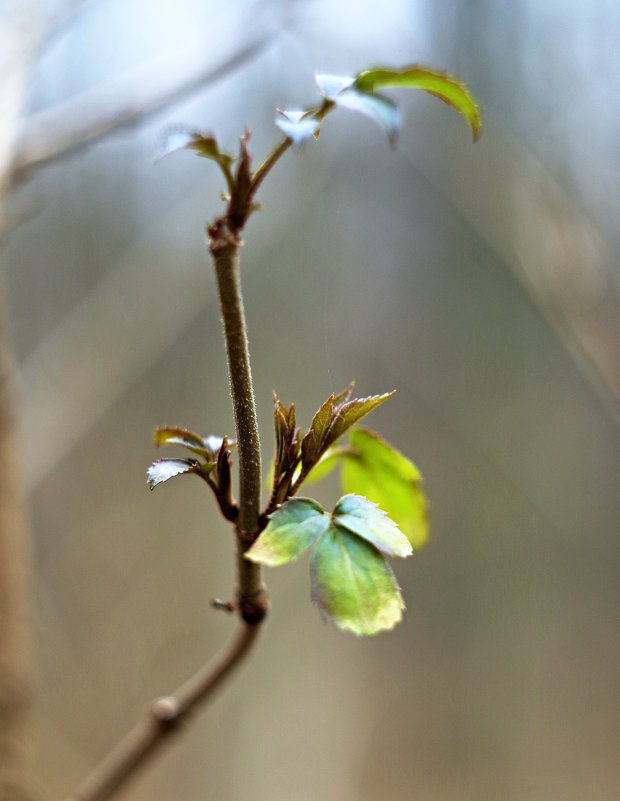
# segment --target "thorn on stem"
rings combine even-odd
[[[214,598],[210,601],[212,608],[217,610],[224,611],[231,613],[235,611],[235,604],[231,601],[224,601],[218,598]]]

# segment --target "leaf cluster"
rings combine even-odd
[[[267,174],[285,151],[291,146],[298,150],[309,140],[318,139],[325,116],[336,107],[358,112],[375,121],[386,132],[391,147],[395,146],[402,122],[400,109],[395,101],[377,90],[390,89],[421,89],[450,105],[462,114],[471,127],[475,141],[480,135],[482,120],[476,101],[465,84],[448,74],[420,65],[412,65],[397,69],[378,67],[365,70],[353,76],[316,75],[317,86],[322,96],[322,103],[304,108],[277,109],[274,123],[286,138],[253,173],[247,145],[250,134],[246,132],[241,138],[238,158],[221,150],[215,136],[195,130],[170,129],[162,136],[156,160],[181,149],[192,149],[200,156],[215,161],[226,180],[227,192],[223,197],[227,202],[226,213],[208,229],[213,241],[221,236],[223,226],[235,238],[243,228],[249,216],[258,206],[254,199],[258,189]]]
[[[231,457],[232,449],[236,447],[236,443],[225,436],[210,435],[204,438],[188,429],[177,427],[164,426],[156,429],[154,433],[154,441],[157,446],[181,446],[194,454],[199,458],[162,458],[151,464],[147,471],[147,483],[151,491],[159,484],[179,475],[192,474],[197,475],[203,479],[213,492],[221,512],[227,520],[234,521],[238,515],[238,506],[233,496],[231,469],[232,464]]]
[[[288,409],[275,395],[274,414],[276,436],[272,496],[264,514],[264,529],[245,557],[252,561],[274,567],[295,560],[307,550],[312,549],[310,569],[312,596],[324,617],[332,619],[339,627],[360,635],[372,635],[392,627],[401,620],[404,603],[397,583],[385,556],[406,557],[425,543],[428,536],[428,505],[421,486],[421,476],[415,465],[375,433],[363,428],[353,428],[364,416],[390,398],[394,393],[351,399],[353,383],[340,393],[330,395],[314,415],[309,429],[302,439],[295,423],[294,405]],[[293,497],[304,481],[311,483],[329,474],[338,464],[342,465],[343,496],[329,516],[314,499]],[[349,445],[338,444],[345,432],[349,434]]]
[[[393,396],[394,392],[352,399],[353,383],[340,392],[331,394],[313,416],[309,429],[303,435],[297,424],[294,403],[287,407],[274,392],[275,448],[271,497],[261,516],[261,527],[245,558],[271,567],[292,561],[312,548],[311,569],[312,598],[324,616],[331,619],[340,627],[360,635],[370,635],[392,627],[401,619],[404,603],[396,580],[386,560],[387,556],[405,557],[425,543],[428,531],[427,506],[418,469],[410,461],[372,431],[354,426],[364,417]],[[233,445],[226,437],[203,437],[183,428],[164,426],[154,432],[156,446],[179,446],[192,452],[192,458],[164,458],[153,463],[147,472],[150,489],[177,475],[199,474],[211,489],[225,518],[235,521],[239,510],[233,496],[230,458]],[[329,474],[339,464],[344,494],[330,515],[314,499],[294,497],[304,482],[312,483]],[[340,442],[345,433],[350,436],[347,446]]]

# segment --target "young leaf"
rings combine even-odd
[[[305,142],[316,137],[320,128],[320,121],[313,117],[305,116],[307,112],[302,110],[297,111],[289,110],[282,110],[278,109],[276,113],[275,124],[292,142],[295,149],[299,150]]]
[[[284,503],[270,515],[268,525],[245,555],[250,561],[271,566],[276,566],[295,560],[309,548],[329,527],[331,523],[330,517],[315,500],[305,498],[293,498]]]
[[[236,448],[236,440],[216,435],[209,435],[203,439],[205,447],[212,458],[216,459],[219,452],[225,440],[226,440],[226,448],[233,450]]]
[[[338,407],[350,399],[350,397],[355,386],[355,381],[351,381],[349,385],[345,389],[338,393],[334,394],[334,407]]]
[[[221,152],[216,139],[210,135],[205,135],[197,131],[173,129],[165,133],[161,141],[155,160],[156,162],[168,155],[181,149],[194,149],[198,155],[215,161],[223,172],[230,192],[232,192],[234,184],[231,169],[234,158],[228,154]]]
[[[201,456],[208,458],[212,458],[214,454],[206,444],[202,437],[186,429],[179,427],[172,427],[164,426],[156,429],[154,433],[154,442],[159,447],[166,445],[180,445]]]
[[[351,87],[362,92],[373,93],[375,89],[390,88],[419,88],[426,91],[452,106],[463,115],[471,127],[475,142],[479,137],[482,125],[481,114],[474,98],[466,85],[446,73],[441,72],[419,65],[414,65],[398,70],[383,68],[375,68],[359,73]]]
[[[428,517],[428,504],[422,488],[422,478],[416,466],[402,454],[375,433],[363,428],[357,428],[350,433],[348,456],[342,466],[342,484],[344,492],[363,495],[381,507],[392,520],[396,522],[415,550],[423,546],[427,540],[429,532]]]
[[[402,611],[405,607],[399,587],[389,566],[382,555],[375,547],[359,537],[335,526],[331,526],[314,548],[311,561],[312,600],[317,604],[324,616],[331,619],[341,628],[359,635],[371,636],[381,631],[393,628],[402,618]]]
[[[332,419],[334,400],[333,393],[322,405],[313,418],[310,429],[304,437],[302,441],[302,464],[304,468],[309,468],[318,458],[321,452],[322,446],[326,438]]]
[[[321,74],[316,74],[316,81],[321,93],[329,100],[341,107],[362,113],[374,120],[386,131],[391,145],[395,144],[400,128],[401,118],[397,105],[390,99],[380,95],[376,95],[369,91],[362,91],[357,86],[354,78]]]
[[[347,401],[340,406],[335,416],[323,444],[327,447],[334,442],[356,423],[373,410],[390,398],[395,394],[395,390],[391,392],[364,398],[355,399]]]
[[[387,133],[390,146],[395,147],[401,125],[401,115],[397,105],[390,99],[381,95],[358,91],[351,88],[342,91],[334,98],[334,102],[340,107],[359,112],[374,120]]]
[[[350,87],[356,79],[348,76],[337,76],[326,74],[316,74],[315,79],[320,92],[329,100],[335,101],[338,95],[343,91]]]
[[[368,541],[385,554],[392,556],[406,557],[412,554],[412,547],[408,540],[393,521],[388,517],[386,513],[375,504],[363,497],[349,493],[340,499],[332,514],[332,519],[335,526],[345,529]]]
[[[327,477],[337,466],[342,458],[346,458],[349,450],[346,446],[333,446],[328,449],[313,467],[308,475],[304,480],[305,485],[315,484]]]
[[[147,475],[147,484],[152,491],[157,485],[166,481],[173,477],[187,473],[194,473],[201,474],[201,469],[200,464],[194,460],[164,458],[155,462],[148,468]]]

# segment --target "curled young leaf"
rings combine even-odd
[[[179,445],[186,448],[195,453],[206,458],[213,458],[213,453],[206,444],[203,438],[187,429],[179,427],[174,427],[164,426],[156,429],[154,433],[154,442],[159,447],[167,445]]]
[[[366,70],[358,74],[351,87],[362,92],[373,93],[376,89],[389,88],[419,88],[437,97],[454,108],[462,114],[472,129],[474,141],[478,140],[482,126],[482,120],[479,108],[472,94],[466,85],[449,74],[420,65],[413,65],[399,69],[393,69],[380,67]]]
[[[155,159],[155,163],[166,156],[181,149],[194,149],[198,155],[215,161],[223,172],[229,191],[232,191],[234,185],[231,168],[234,161],[233,157],[219,150],[217,140],[211,135],[206,135],[194,130],[171,129],[163,133]]]
[[[312,116],[306,116],[307,112],[303,110],[282,110],[278,109],[276,113],[275,122],[276,126],[291,140],[295,149],[300,149],[303,144],[310,139],[316,138],[320,128],[320,121]]]

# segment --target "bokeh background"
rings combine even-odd
[[[243,276],[265,464],[272,455],[271,390],[295,404],[304,425],[326,396],[355,378],[360,394],[399,390],[368,422],[420,465],[432,505],[432,540],[414,559],[395,565],[409,609],[395,632],[361,641],[324,624],[310,603],[307,561],[267,573],[273,608],[255,656],[174,748],[124,794],[127,799],[269,800],[580,801],[616,801],[620,784],[619,600],[620,340],[619,326],[620,6],[611,0],[514,0],[389,0],[385,2],[134,2],[93,0],[74,5],[34,64],[26,110],[33,116],[106,85],[111,107],[135,68],[144,69],[136,91],[194,63],[210,77],[156,113],[30,175],[12,198],[16,224],[5,243],[5,279],[19,383],[24,478],[27,484],[34,553],[38,689],[35,720],[36,778],[46,799],[63,798],[142,713],[148,700],[172,690],[227,641],[234,622],[209,607],[211,596],[229,597],[233,579],[232,539],[201,482],[181,479],[150,494],[144,482],[156,424],[179,424],[207,433],[233,433],[221,325],[203,224],[221,209],[222,182],[214,165],[183,152],[152,166],[159,133],[173,123],[216,132],[222,146],[234,151],[246,125],[257,161],[278,141],[273,109],[314,101],[314,71],[350,74],[373,64],[429,63],[466,79],[483,106],[486,130],[476,146],[461,116],[424,93],[400,93],[405,123],[395,152],[370,120],[343,111],[329,116],[319,142],[285,156],[260,194],[262,209],[249,223],[243,255]],[[336,478],[315,491],[327,506],[339,497]]]

